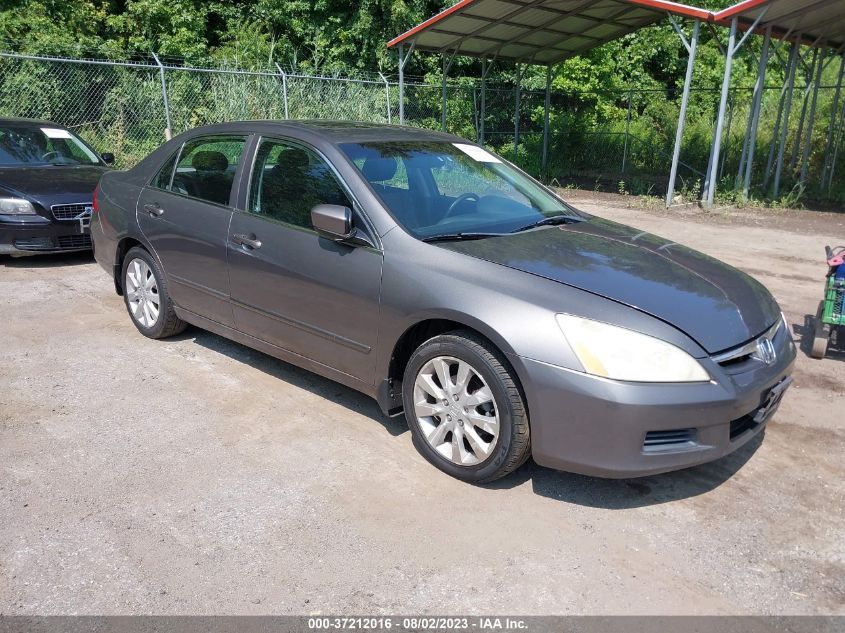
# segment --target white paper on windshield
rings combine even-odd
[[[41,130],[48,138],[55,139],[60,139],[64,138],[67,139],[72,138],[72,135],[66,130],[54,128],[41,128]]]
[[[489,163],[501,163],[501,160],[483,148],[473,145],[458,143],[452,143],[455,147],[463,152],[470,157],[478,162]]]

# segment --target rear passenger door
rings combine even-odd
[[[376,245],[376,237],[360,209],[327,161],[312,148],[294,141],[261,139],[249,182],[249,192],[244,210],[235,210],[230,230],[229,257],[232,301],[238,329],[252,336],[371,384],[375,365],[373,348],[377,342],[382,253],[376,246],[351,246],[320,237],[312,227],[310,212],[316,204],[337,204],[353,209],[354,225]]]
[[[230,327],[235,325],[230,303],[227,264],[227,240],[232,211],[232,202],[237,194],[234,187],[242,160],[246,143],[245,136],[206,136],[187,141],[178,152],[167,161],[153,180],[143,191],[138,201],[137,216],[139,225],[162,264],[167,278],[171,296],[177,305],[189,311]]]

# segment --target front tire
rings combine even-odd
[[[470,331],[456,331],[434,337],[421,345],[410,358],[403,376],[403,401],[406,418],[417,448],[430,463],[451,476],[473,483],[487,483],[508,475],[522,465],[530,456],[530,434],[526,407],[513,370],[504,358],[488,341]]]
[[[123,262],[122,273],[124,302],[133,324],[143,335],[153,339],[162,339],[182,332],[188,326],[176,314],[168,293],[165,275],[155,258],[143,248],[135,247],[128,251]]]

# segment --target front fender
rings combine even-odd
[[[567,342],[556,320],[556,313],[569,313],[621,326],[670,342],[698,358],[707,354],[685,334],[673,326],[634,308],[584,290],[505,266],[418,241],[394,230],[385,237],[385,261],[382,285],[382,304],[377,367],[378,375],[385,378],[389,375],[390,359],[395,345],[408,328],[426,319],[447,319],[474,329],[486,337],[507,356],[526,358],[568,369],[583,371],[582,366]]]

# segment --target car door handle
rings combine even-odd
[[[151,216],[158,217],[162,216],[164,214],[164,210],[157,204],[145,204],[143,209],[151,215]]]
[[[232,240],[236,243],[249,249],[256,249],[260,248],[262,244],[260,240],[254,238],[243,234],[232,234]]]

